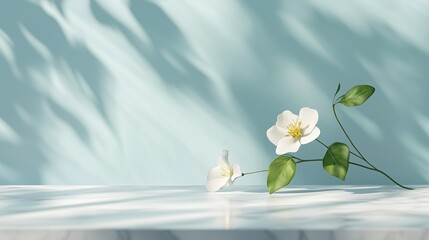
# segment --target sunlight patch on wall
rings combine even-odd
[[[290,101],[290,105],[308,106],[312,108],[316,108],[320,113],[330,112],[331,100],[328,98],[327,93],[322,92],[316,83],[318,81],[310,74],[306,71],[304,67],[290,60],[283,60],[282,63],[277,66],[277,79],[281,84],[280,89],[284,89],[284,97],[286,101]],[[327,114],[320,114],[320,118],[327,122]],[[294,109],[294,111],[299,111],[299,109]]]
[[[9,143],[14,145],[18,145],[21,141],[21,140],[18,134],[12,129],[10,125],[1,118],[0,119],[0,140],[5,141]]]
[[[18,68],[16,64],[15,57],[13,50],[14,44],[13,42],[7,34],[1,29],[0,30],[0,57],[4,57],[6,61],[7,61],[13,72],[17,77],[21,75],[20,74]]]
[[[380,86],[379,89],[389,100],[392,106],[398,111],[408,111],[407,105],[411,103],[416,103],[425,95],[417,83],[419,75],[419,73],[414,67],[404,60],[391,56],[384,56],[379,63],[361,57],[357,58],[364,68],[377,83]],[[405,97],[408,101],[403,101]]]
[[[390,1],[388,5],[383,1],[355,1],[339,2],[335,0],[322,1],[314,0],[309,0],[308,5],[330,17],[335,18],[340,22],[346,24],[349,28],[357,33],[364,35],[369,35],[375,32],[382,34],[388,39],[390,38],[393,41],[398,37],[429,54],[429,30],[426,25],[429,20],[429,2],[423,0],[410,2],[398,1],[400,0]]]
[[[203,2],[188,0],[179,2],[178,1],[158,1],[156,2],[168,15],[181,31],[186,40],[188,46],[184,46],[183,53],[186,57],[190,58],[192,62],[198,61],[213,68],[222,76],[226,76],[232,72],[241,70],[244,66],[254,70],[258,63],[257,56],[254,55],[250,45],[252,40],[253,29],[255,29],[257,22],[253,21],[246,11],[245,6],[236,1],[222,1],[212,0]],[[242,78],[243,83],[250,79]],[[234,16],[233,22],[228,16]],[[222,84],[219,80],[213,84]],[[247,72],[239,72],[243,75]]]
[[[345,109],[344,109],[343,113],[348,116],[351,121],[354,122],[354,127],[358,128],[373,139],[374,139],[379,141],[383,139],[383,135],[382,130],[381,130],[379,125],[371,118],[357,110],[349,111],[351,110]]]
[[[409,151],[402,157],[398,159],[402,160],[406,165],[408,161],[416,165],[421,175],[425,180],[429,181],[429,175],[427,174],[428,170],[429,160],[429,150],[426,143],[428,141],[429,137],[426,138],[425,142],[421,142],[415,137],[406,132],[402,132],[399,137],[402,143]],[[415,159],[420,160],[415,162]]]
[[[298,42],[304,45],[308,50],[312,51],[317,54],[322,58],[328,61],[337,66],[339,65],[334,55],[330,52],[329,47],[325,45],[321,36],[316,35],[314,30],[309,23],[295,15],[293,12],[287,11],[289,9],[285,6],[285,11],[281,13],[282,19],[287,29],[291,34],[295,38],[296,38]]]
[[[225,104],[225,109],[217,110],[190,89],[174,89],[156,70],[151,59],[141,53],[119,29],[104,24],[94,17],[88,1],[66,1],[62,6],[63,15],[56,7],[45,2],[41,2],[42,6],[59,24],[69,42],[84,48],[94,55],[101,64],[99,79],[85,79],[73,65],[59,58],[54,62],[46,61],[45,66],[39,66],[28,70],[35,88],[49,99],[43,104],[43,111],[38,121],[42,142],[40,147],[50,163],[44,170],[44,182],[49,183],[63,184],[71,183],[79,176],[78,183],[119,183],[184,184],[204,184],[207,169],[210,169],[223,149],[230,149],[236,163],[248,159],[267,159],[258,143],[252,136],[247,128],[246,122],[230,93],[220,93],[219,89],[227,90],[226,87],[214,88],[212,94]],[[189,48],[182,49],[182,55],[192,59],[191,64],[207,76],[208,80],[220,85],[226,84],[222,77],[231,71],[220,59],[212,60],[213,66],[207,67],[204,57],[215,56],[216,45],[207,53],[200,52],[191,44]],[[100,81],[102,85],[98,99],[86,81]],[[232,42],[230,47],[238,46],[240,39],[235,39],[231,31],[222,35]],[[142,36],[144,30],[131,24],[130,31],[137,36]],[[26,35],[34,48],[40,47],[29,34]],[[246,49],[236,52],[236,58],[246,54]],[[120,10],[129,11],[127,3],[123,2]],[[264,166],[264,160],[259,163],[247,163],[253,166]],[[119,19],[124,22],[135,21],[130,18]],[[142,48],[147,47],[141,37]],[[104,110],[99,110],[100,102],[104,106]],[[99,5],[110,4],[100,0]],[[63,111],[72,116],[68,118]],[[229,6],[223,6],[227,11]],[[104,6],[110,11],[111,7]],[[195,179],[202,180],[196,183]]]

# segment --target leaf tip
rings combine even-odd
[[[340,90],[341,86],[341,85],[339,82],[335,93],[334,96],[336,96]]]

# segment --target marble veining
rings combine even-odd
[[[429,186],[416,186],[416,190],[408,191],[392,186],[303,186],[286,188],[270,196],[263,186],[236,186],[220,192],[210,193],[206,192],[203,186],[183,187],[108,186],[1,186],[0,191],[0,239],[25,239],[29,234],[43,235],[45,239],[80,239],[83,235],[87,239],[139,239],[143,236],[147,239],[189,239],[203,234],[205,239],[218,238],[222,234],[224,239],[243,237],[247,239],[279,239],[286,233],[290,239],[341,239],[347,235],[347,239],[370,239],[374,236],[386,239],[395,239],[400,236],[410,239],[429,239]]]

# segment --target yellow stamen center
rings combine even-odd
[[[291,123],[287,126],[288,132],[286,133],[296,139],[299,139],[302,135],[301,123],[300,120],[297,124]]]
[[[222,168],[222,176],[229,177],[231,177],[233,175],[233,171],[231,167],[227,167],[229,168]]]

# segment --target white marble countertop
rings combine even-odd
[[[391,230],[406,229],[429,230],[429,186],[416,186],[415,190],[409,191],[391,186],[306,186],[285,188],[275,194],[269,195],[264,187],[246,186],[235,186],[222,192],[208,193],[202,186],[188,187],[103,186],[0,186],[0,230],[51,229],[141,229],[164,230],[222,230],[226,229],[249,230],[259,229],[264,230],[357,230],[362,229]]]

